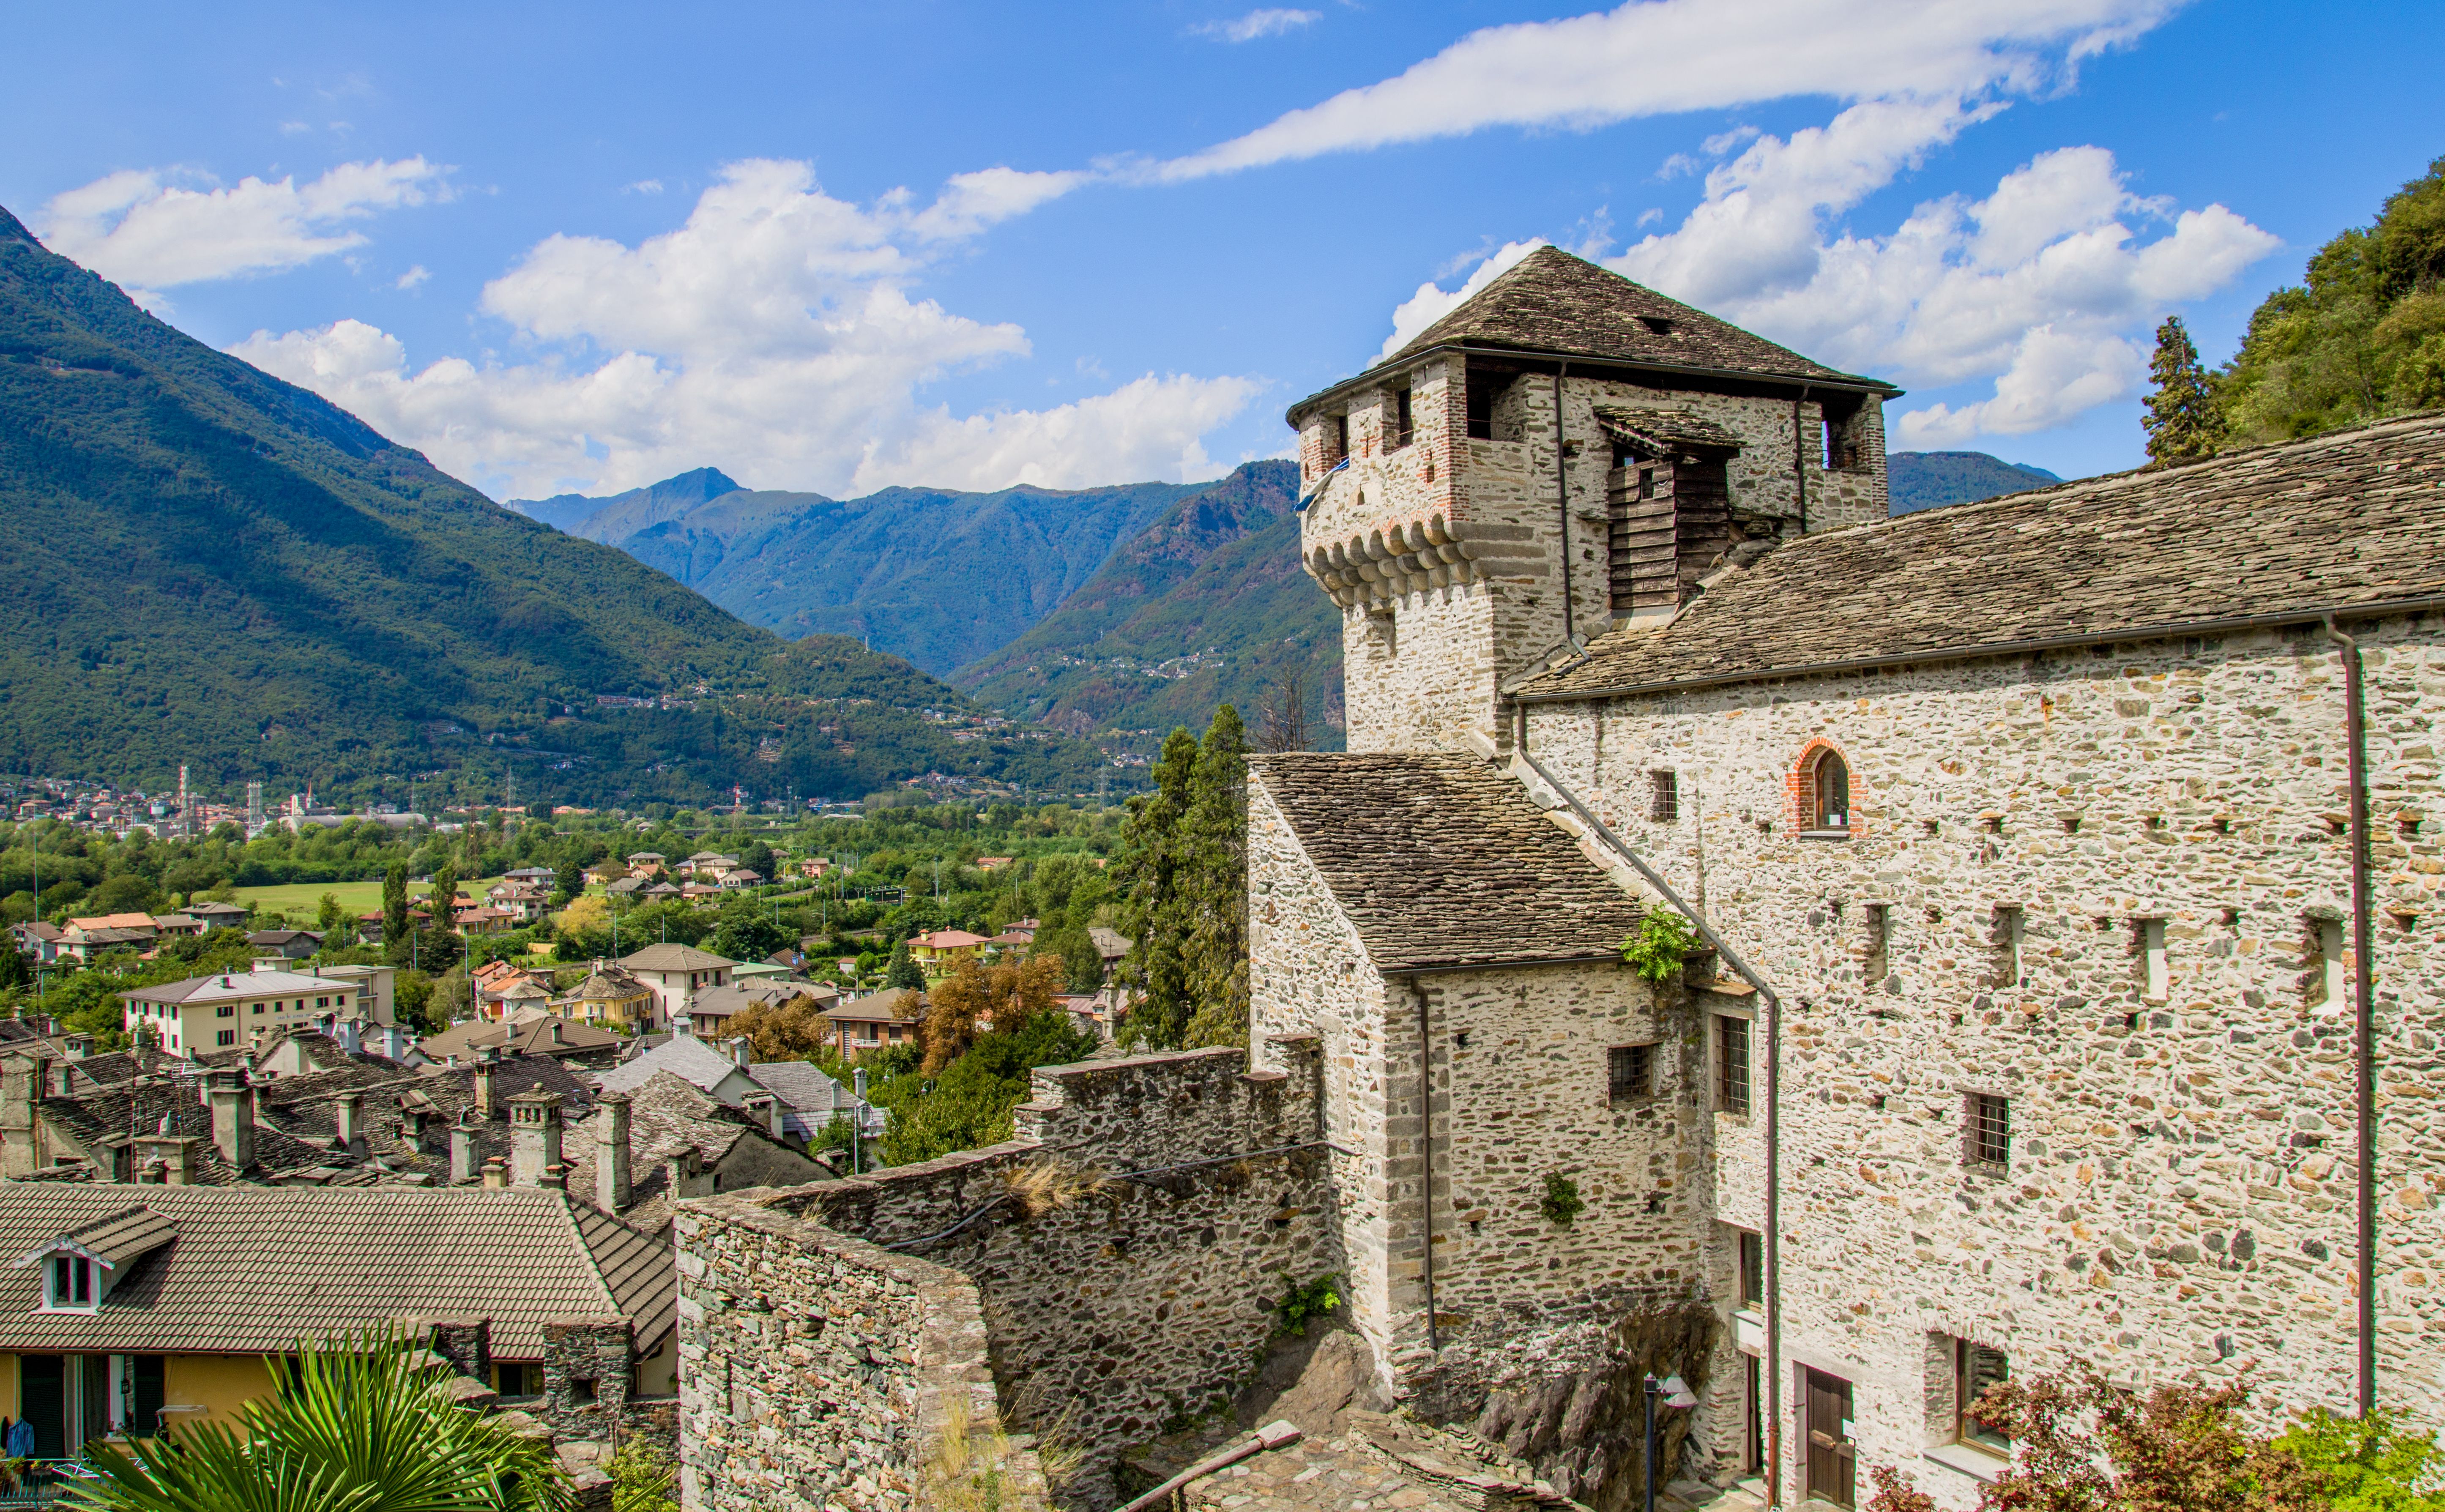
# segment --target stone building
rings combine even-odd
[[[1018,1417],[1074,1401],[1097,1463],[1244,1384],[1277,1288],[1337,1274],[1381,1396],[1478,1438],[1598,1512],[1633,1503],[1646,1374],[1682,1376],[1697,1405],[1666,1412],[1667,1477],[1857,1506],[1873,1465],[1898,1466],[1948,1509],[1968,1508],[2010,1451],[1969,1409],[1983,1383],[2087,1362],[2131,1383],[2251,1374],[2263,1411],[2357,1405],[2366,1347],[2377,1403],[2439,1426],[2440,1158],[2436,898],[2445,882],[2435,724],[2445,683],[2445,416],[1886,520],[1880,382],[1836,373],[1550,249],[1532,255],[1380,365],[1300,403],[1302,561],[1344,613],[1349,752],[1251,758],[1249,832],[1250,1047],[1042,1071],[1014,1143],[876,1178],[680,1204],[683,1455],[696,1504],[904,1507],[930,1393],[965,1390]],[[1715,943],[1652,980],[1623,963],[1623,940],[1665,913],[1695,920]],[[1090,1200],[1033,1212],[1017,1194],[1050,1166],[1078,1170]],[[2350,759],[2354,709],[2365,717],[2365,775]],[[1070,1504],[1109,1505],[1113,1485],[1090,1480]]]

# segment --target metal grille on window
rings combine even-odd
[[[1609,1094],[1615,1099],[1644,1098],[1652,1094],[1653,1046],[1650,1044],[1612,1047],[1609,1052]]]
[[[2008,1165],[2009,1148],[2008,1100],[2001,1095],[1971,1093],[1969,1099],[1970,1129],[1970,1159],[1976,1164],[2001,1167]]]
[[[1658,770],[1651,772],[1651,820],[1658,822],[1674,822],[1678,816],[1677,787],[1677,774],[1668,770]]]
[[[1745,1117],[1750,1111],[1750,1023],[1746,1019],[1718,1015],[1717,1109],[1726,1112]]]

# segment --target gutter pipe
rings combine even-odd
[[[2377,1406],[2376,1329],[2376,1133],[2372,931],[2364,701],[2361,650],[2357,641],[2338,630],[2331,615],[2324,622],[2324,636],[2340,649],[2344,675],[2350,799],[2351,890],[2355,964],[2355,1067],[2356,1073],[2358,1278],[2358,1409],[2364,1421]]]
[[[1432,1082],[1428,995],[1424,986],[1413,979],[1409,984],[1416,1002],[1418,1029],[1421,1042],[1420,1138],[1423,1168],[1422,1200],[1422,1273],[1428,1340],[1430,1353],[1439,1353],[1439,1336],[1435,1315],[1432,1245],[1434,1205],[1432,1188],[1434,1167],[1431,1130]]]
[[[1567,471],[1567,445],[1563,420],[1564,384],[1568,371],[1568,361],[1559,363],[1553,382],[1557,485],[1563,601],[1564,641],[1576,643],[1575,621],[1575,593],[1573,585],[1571,538]]]
[[[1514,753],[1559,797],[1604,846],[1626,862],[1674,908],[1689,920],[1702,938],[1736,974],[1756,990],[1765,1008],[1764,1282],[1766,1291],[1765,1419],[1766,1506],[1781,1508],[1782,1460],[1782,1310],[1781,1305],[1780,1030],[1782,1003],[1770,984],[1656,871],[1529,752],[1527,708],[1524,701],[1516,704]]]

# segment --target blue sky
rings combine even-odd
[[[2254,303],[2445,148],[2445,6],[2309,7],[2224,0],[1658,0],[1614,8],[1311,3],[1300,5],[839,6],[12,7],[10,150],[0,158],[0,203],[192,334],[321,391],[495,495],[611,491],[709,463],[752,485],[854,494],[894,482],[978,488],[1206,476],[1286,446],[1285,404],[1355,369],[1537,240],[1568,246],[1828,362],[1905,384],[1888,418],[1895,448],[1973,447],[2075,476],[2138,461],[2137,379],[2156,320],[2183,313],[2212,361],[2229,355]]]

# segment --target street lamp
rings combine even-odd
[[[1677,1409],[1687,1409],[1697,1406],[1698,1399],[1680,1376],[1674,1373],[1660,1380],[1651,1372],[1644,1377],[1643,1390],[1645,1407],[1644,1512],[1656,1512],[1656,1465],[1658,1450],[1656,1417],[1657,1398],[1662,1396],[1667,1407]]]

